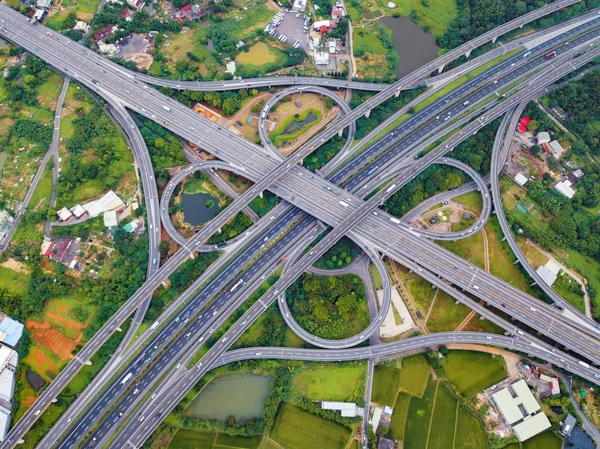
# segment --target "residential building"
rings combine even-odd
[[[122,229],[126,232],[131,233],[138,229],[139,225],[139,224],[138,220],[134,220],[122,227]]]
[[[560,388],[560,384],[558,378],[553,378],[551,379],[552,395],[558,395],[561,393]]]
[[[355,417],[359,415],[360,408],[354,403],[340,402],[330,402],[324,401],[320,403],[323,410],[331,410],[336,411],[340,413],[342,417]]]
[[[113,35],[118,29],[119,28],[115,25],[109,25],[100,29],[95,32],[93,37],[93,41],[97,43],[101,41],[103,41],[107,38]]]
[[[575,195],[576,191],[576,190],[571,187],[572,185],[571,181],[567,180],[562,181],[557,183],[554,187],[554,188],[562,194],[570,199]]]
[[[73,29],[73,30],[80,31],[87,33],[90,27],[90,25],[83,21],[77,21],[75,26]]]
[[[113,56],[118,52],[118,48],[113,44],[106,44],[102,41],[100,41],[96,43],[101,54],[107,55],[109,56]]]
[[[536,136],[537,141],[539,145],[541,145],[549,143],[551,139],[550,136],[551,135],[547,132],[539,132]]]
[[[52,4],[52,0],[37,0],[36,3],[36,7],[39,9],[49,10],[50,9]]]
[[[136,9],[139,9],[143,7],[145,3],[144,1],[140,0],[126,0],[127,2],[127,4]]]
[[[47,12],[47,10],[41,9],[36,9],[34,13],[33,18],[34,20],[39,22],[43,21],[44,18]]]
[[[341,2],[337,1],[333,7],[331,13],[332,18],[337,20],[346,16],[346,11],[344,6]]]
[[[23,324],[9,317],[5,313],[0,312],[0,342],[13,348],[16,348],[23,334],[24,326]]]
[[[313,30],[320,32],[320,33],[327,32],[331,25],[331,21],[329,20],[324,20],[320,21],[317,21],[313,23]],[[325,30],[324,32],[323,30],[323,26]]]
[[[584,176],[584,172],[582,170],[578,168],[579,169],[574,170],[566,174],[568,180],[573,184],[575,184]]]
[[[562,434],[566,437],[570,436],[573,430],[577,424],[577,419],[570,414],[565,418],[565,419],[561,427],[560,432]]]
[[[370,423],[372,426],[374,431],[376,431],[380,422],[383,411],[384,410],[380,407],[375,407],[373,413]]]
[[[503,419],[512,429],[519,441],[524,441],[542,432],[551,426],[548,419],[541,410],[540,406],[524,380],[520,380],[493,394],[492,398]]]
[[[529,180],[524,174],[520,173],[518,173],[514,178],[515,182],[521,186],[524,186],[527,182]]]
[[[292,7],[293,11],[304,12],[306,8],[307,4],[307,1],[305,0],[295,0],[293,1],[293,5]]]
[[[547,147],[547,151],[553,156],[557,158],[561,157],[565,150],[564,149],[557,140],[552,140],[554,141],[550,141]]]
[[[80,204],[78,204],[72,208],[71,209],[72,214],[78,219],[82,218],[87,212],[86,211]]]
[[[396,444],[394,440],[381,436],[378,442],[377,449],[394,449],[396,448]]]
[[[69,221],[73,218],[73,214],[72,213],[68,208],[64,207],[56,213],[60,221],[65,222]]]
[[[121,199],[111,190],[104,195],[99,199],[87,203],[82,206],[85,211],[92,217],[98,217],[101,213],[113,210],[119,211],[125,207],[125,205]]]

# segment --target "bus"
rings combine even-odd
[[[133,375],[131,372],[127,374],[121,382],[121,384],[125,384],[132,376]]]

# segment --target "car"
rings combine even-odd
[[[505,303],[501,303],[501,305],[504,309],[505,308],[507,307]]]

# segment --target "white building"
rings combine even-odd
[[[537,140],[539,145],[545,144],[550,142],[550,134],[547,132],[539,132],[536,137]]]
[[[302,12],[304,12],[306,8],[307,2],[306,0],[294,0],[292,9],[295,11]]]
[[[16,370],[18,362],[18,353],[6,346],[0,344],[0,441],[3,441],[9,429],[13,395],[14,395],[15,379]]]
[[[550,259],[545,265],[539,267],[536,271],[544,281],[547,285],[551,287],[556,280],[560,271],[560,266]]]
[[[81,31],[85,33],[87,33],[90,27],[90,25],[83,21],[77,21],[75,27],[74,26],[73,30]]]
[[[528,178],[521,173],[518,173],[514,178],[515,182],[521,186],[523,186],[527,183],[528,179]]]
[[[562,194],[570,199],[575,195],[576,191],[576,190],[571,187],[572,185],[571,181],[567,180],[565,180],[556,184],[554,188]]]
[[[492,398],[505,422],[511,426],[519,441],[524,441],[548,429],[551,425],[548,419],[541,410],[540,406],[524,380],[520,380],[501,390],[493,394]]]
[[[65,207],[63,208],[57,212],[57,217],[58,215],[59,220],[64,222],[70,220],[73,216],[72,212],[67,208]]]
[[[119,210],[125,207],[125,205],[121,199],[111,190],[99,199],[87,203],[82,206],[85,211],[93,218],[99,216],[101,213],[113,210]]]
[[[328,28],[331,26],[331,21],[329,20],[324,20],[320,21],[317,21],[313,23],[313,29],[316,31],[320,31],[321,27],[324,26]]]
[[[117,216],[117,212],[113,210],[111,211],[104,212],[103,221],[104,219],[104,226],[110,229],[111,228],[115,227],[118,225]]]
[[[324,401],[320,403],[323,410],[331,410],[336,411],[340,413],[342,417],[356,417],[359,413],[359,409],[355,403],[339,402],[330,402]]]
[[[329,63],[329,53],[315,51],[314,54],[314,61],[316,65],[328,65]]]
[[[106,44],[102,41],[99,41],[97,44],[99,50],[101,54],[104,54],[109,56],[113,56],[118,52],[118,48],[113,44]]]

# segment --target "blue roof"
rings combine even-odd
[[[0,340],[4,343],[8,345],[13,347],[17,345],[23,333],[24,325],[21,323],[9,317],[5,317],[0,323],[0,331],[6,335]]]

